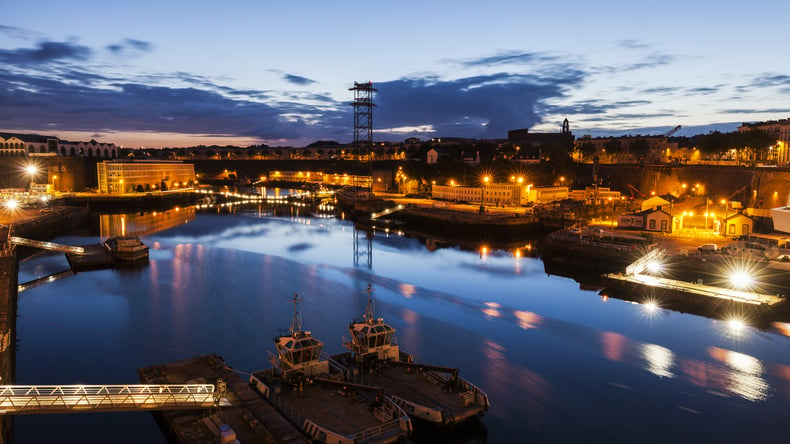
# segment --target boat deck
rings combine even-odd
[[[462,393],[456,390],[450,390],[448,382],[443,381],[427,372],[422,372],[417,369],[393,366],[384,366],[372,373],[367,373],[358,378],[360,383],[382,387],[387,395],[392,395],[416,404],[441,412],[444,423],[452,423],[476,416],[485,410],[482,406],[473,402],[465,401]],[[417,417],[415,419],[428,419]]]
[[[254,376],[272,388],[271,402],[276,405],[281,412],[295,423],[301,425],[307,420],[327,429],[347,437],[380,428],[383,435],[381,440],[363,442],[394,442],[401,436],[398,421],[389,419],[383,421],[375,417],[370,403],[375,393],[363,395],[351,390],[346,391],[339,387],[315,383],[307,384],[301,394],[291,386],[279,383],[280,379],[272,376],[273,372],[268,369],[252,373]]]
[[[218,411],[204,410],[164,411],[152,412],[171,442],[190,443],[220,442],[220,426],[225,423],[230,426],[241,443],[308,443],[301,432],[280,415],[271,405],[266,402],[219,357],[215,355],[206,355],[190,359],[152,366],[138,369],[140,380],[145,383],[192,383],[197,381],[216,384],[219,377],[227,384],[226,396],[231,405]]]

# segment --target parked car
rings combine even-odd
[[[719,249],[717,244],[705,244],[697,248],[699,252],[699,253],[703,254],[710,253],[716,253],[720,250]]]

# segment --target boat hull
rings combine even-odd
[[[431,423],[441,427],[453,426],[472,418],[482,416],[490,406],[487,395],[481,390],[468,381],[449,372],[441,371],[435,366],[412,364],[411,356],[401,351],[399,360],[375,360],[372,366],[370,362],[363,364],[354,359],[353,353],[347,352],[332,357],[331,359],[345,369],[345,375],[348,381],[382,387],[386,396],[402,408],[413,419]]]

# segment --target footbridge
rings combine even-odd
[[[7,241],[14,245],[24,246],[53,251],[59,251],[67,253],[80,254],[85,254],[85,248],[80,246],[74,246],[55,243],[51,242],[28,239],[14,236],[10,236]]]
[[[121,411],[160,410],[195,409],[221,407],[231,405],[222,391],[216,391],[214,384],[170,384],[162,385],[141,384],[137,385],[12,385],[0,386],[0,415],[75,413]]]

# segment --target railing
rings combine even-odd
[[[0,386],[0,414],[29,414],[101,411],[120,411],[137,410],[210,408],[222,403],[212,384],[183,384],[151,385],[78,385]]]
[[[42,249],[55,251],[59,251],[76,254],[85,254],[85,250],[83,247],[66,245],[43,241],[34,240],[13,236],[9,236],[9,243],[16,245],[27,246]]]

